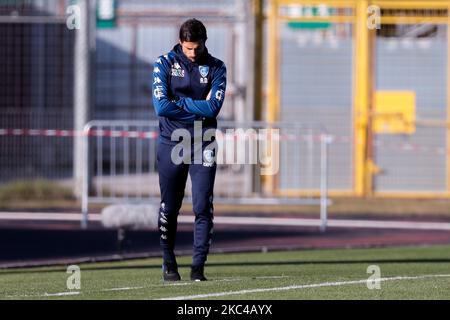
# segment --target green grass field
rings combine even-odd
[[[190,257],[179,257],[182,282],[168,284],[161,281],[160,259],[135,260],[109,263],[81,264],[81,289],[68,290],[66,283],[71,274],[66,273],[66,267],[0,270],[0,299],[163,299],[170,298],[207,299],[450,299],[450,246],[432,246],[428,247],[407,247],[367,249],[313,250],[235,254],[214,254],[209,257],[206,274],[210,281],[199,283],[188,281]],[[381,273],[380,289],[367,289],[367,279],[372,275],[366,272],[369,265],[379,265]]]

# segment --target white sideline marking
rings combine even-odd
[[[227,282],[242,281],[243,278],[241,277],[237,278],[233,277],[229,278],[226,278],[214,280],[210,280],[212,281],[221,282]]]
[[[192,285],[192,283],[190,282],[182,282],[180,283],[164,283],[163,286],[179,286]]]
[[[255,279],[278,279],[289,278],[289,276],[260,276],[258,277],[253,278]]]
[[[284,287],[269,288],[261,289],[254,289],[234,291],[219,292],[215,293],[207,294],[192,295],[188,296],[181,296],[162,298],[156,300],[186,300],[207,298],[214,297],[220,297],[232,295],[238,295],[252,293],[272,292],[311,288],[326,287],[341,286],[345,285],[360,284],[367,283],[368,279],[364,279],[362,280],[347,281],[333,282],[329,282],[313,284],[305,285],[296,285]],[[429,278],[446,277],[450,277],[450,274],[443,274],[441,275],[433,275],[411,276],[406,277],[402,276],[383,278],[378,279],[381,281],[412,280]]]
[[[137,290],[145,288],[146,287],[125,287],[121,288],[113,288],[100,290],[104,292],[115,291],[122,291],[133,290]]]
[[[137,290],[144,289],[152,287],[171,286],[179,286],[190,285],[193,283],[187,282],[181,282],[179,283],[164,283],[163,285],[159,285],[147,287],[142,286],[138,287],[131,287],[113,288],[105,289],[99,290],[103,292],[116,291],[120,291]]]
[[[50,293],[45,293],[44,296],[46,297],[61,296],[65,296],[78,295],[82,292],[76,291],[72,291],[74,292],[68,292],[54,293],[48,294]]]
[[[156,287],[173,286],[179,286],[192,285],[194,282],[182,282],[180,283],[166,283],[159,285],[153,285],[145,287],[146,286],[136,287],[127,287],[115,288],[103,289],[99,290],[85,291],[84,293],[107,292],[138,290],[152,288]],[[51,297],[64,296],[79,295],[83,293],[82,291],[69,291],[71,292],[48,293],[32,295],[6,295],[5,298],[21,298],[42,297]],[[0,298],[1,300],[1,295]]]
[[[370,228],[393,229],[439,230],[450,231],[450,223],[446,222],[425,222],[403,221],[369,220],[337,219],[330,219],[327,223],[327,227],[356,228]],[[256,225],[279,226],[307,226],[318,227],[322,225],[322,221],[318,219],[288,218],[272,218],[250,217],[236,217],[216,216],[213,221],[218,224],[241,225]],[[28,220],[65,221],[81,221],[82,217],[81,213],[41,213],[19,212],[0,212],[0,220]],[[179,223],[193,223],[195,216],[187,215],[180,215],[178,219]],[[89,221],[101,222],[101,214],[90,214]]]

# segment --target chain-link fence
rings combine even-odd
[[[449,177],[447,136],[448,128],[445,122],[440,121],[435,123],[428,121],[418,121],[415,125],[416,129],[414,134],[378,134],[373,142],[375,151],[374,157],[376,166],[374,184],[374,189],[378,194],[391,195],[408,194],[413,195],[427,194],[444,195],[448,193],[448,177]]]
[[[74,35],[66,26],[64,7],[60,1],[1,1],[0,7],[0,128],[3,132],[0,136],[0,183],[18,179],[49,178],[70,178],[72,174],[73,139],[40,135],[37,130],[28,135],[28,130],[73,129],[73,85]],[[17,129],[13,133],[7,129]]]

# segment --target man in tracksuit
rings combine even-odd
[[[211,56],[205,46],[207,35],[205,26],[197,19],[190,19],[183,23],[180,29],[179,43],[167,54],[159,57],[155,63],[153,74],[153,104],[158,117],[160,131],[157,155],[157,162],[161,195],[158,226],[160,234],[160,243],[163,253],[163,280],[168,281],[179,281],[180,277],[174,250],[177,227],[177,218],[181,207],[188,173],[191,177],[192,185],[193,209],[195,215],[193,259],[191,270],[191,281],[205,281],[204,268],[211,241],[213,226],[213,190],[216,171],[215,157],[217,153],[217,145],[211,150],[211,141],[195,143],[194,131],[201,134],[217,128],[217,117],[223,104],[226,86],[226,68],[223,62]],[[177,147],[181,142],[182,138],[177,132],[181,131],[190,133],[189,150],[181,150]],[[194,155],[198,155],[200,150],[201,160],[195,162]],[[182,163],[173,160],[179,156],[183,158]],[[202,127],[200,131],[193,129]]]

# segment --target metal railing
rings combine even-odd
[[[281,204],[320,205],[320,229],[325,230],[327,222],[328,192],[328,144],[332,142],[325,129],[319,125],[292,123],[276,123],[254,122],[242,123],[222,121],[215,132],[216,141],[219,145],[216,160],[218,165],[215,184],[214,201],[220,204]],[[158,203],[160,199],[156,153],[159,129],[157,121],[91,121],[84,127],[84,172],[82,198],[83,226],[87,226],[88,218],[89,204],[95,203],[110,204],[124,203],[129,204]],[[284,195],[283,188],[298,187],[305,189],[305,197],[289,197]],[[190,178],[188,179],[185,202],[191,202]]]

